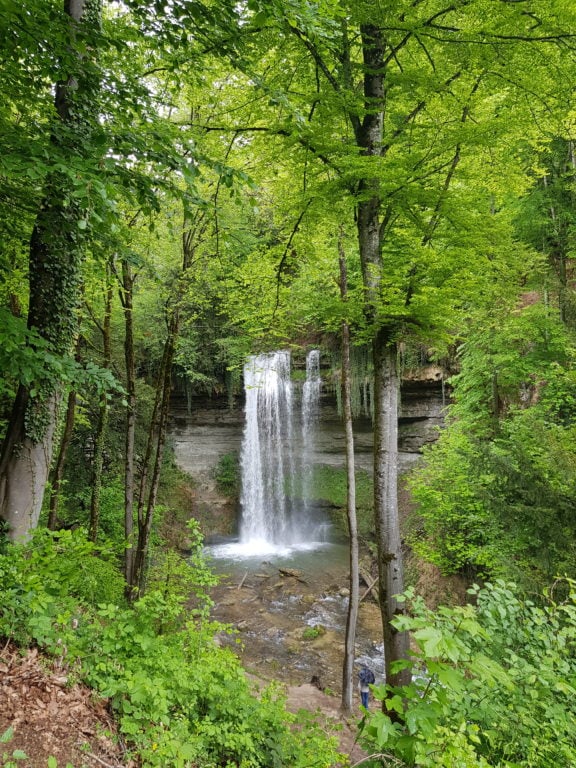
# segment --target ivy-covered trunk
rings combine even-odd
[[[76,331],[76,309],[78,304],[83,244],[88,218],[87,204],[81,197],[72,195],[73,183],[63,164],[73,158],[78,167],[92,154],[90,142],[91,123],[96,107],[95,93],[98,87],[93,63],[75,52],[79,36],[100,24],[100,0],[66,0],[64,8],[68,18],[68,32],[62,36],[61,67],[63,74],[55,89],[56,122],[50,136],[50,153],[57,169],[48,174],[44,189],[44,198],[31,235],[29,255],[29,303],[28,326],[38,332],[56,358],[68,357],[72,348]],[[61,404],[61,381],[57,372],[47,366],[40,380],[28,386],[21,385],[16,397],[0,459],[0,516],[7,525],[10,540],[26,539],[38,522],[51,463]]]

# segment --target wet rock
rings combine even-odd
[[[341,638],[334,630],[326,630],[314,639],[311,644],[315,650],[321,650],[329,648],[333,648],[342,646]]]
[[[279,571],[280,574],[287,577],[291,577],[296,579],[300,582],[306,584],[306,581],[302,577],[302,572],[296,569],[286,568],[280,568]]]

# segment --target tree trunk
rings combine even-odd
[[[391,623],[395,616],[404,611],[403,604],[399,604],[395,596],[404,590],[402,548],[398,510],[397,486],[398,482],[398,413],[400,381],[397,366],[397,345],[390,342],[382,330],[375,337],[373,344],[374,378],[374,516],[378,547],[379,603],[383,628],[386,683],[393,685],[409,684],[411,672],[407,669],[392,674],[391,669],[393,662],[408,658],[409,640],[406,632],[398,632]]]
[[[122,261],[122,282],[121,301],[124,313],[125,327],[124,352],[125,356],[127,397],[124,484],[124,526],[126,545],[124,563],[125,580],[128,588],[132,583],[134,551],[133,547],[134,543],[133,539],[135,475],[135,441],[136,419],[136,372],[134,346],[133,317],[133,298],[134,278],[130,265],[127,261]]]
[[[145,577],[146,563],[149,547],[149,543],[160,478],[170,398],[172,365],[176,342],[179,330],[179,313],[176,308],[170,321],[157,388],[153,414],[149,431],[148,442],[140,486],[138,509],[138,538],[130,584],[132,600],[143,594]],[[153,454],[154,462],[149,487],[147,492],[147,482]]]
[[[82,230],[78,223],[86,218],[86,211],[68,197],[70,179],[59,171],[53,171],[46,180],[43,203],[37,216],[30,241],[29,262],[30,281],[28,326],[35,329],[49,344],[54,354],[64,356],[69,354],[74,341],[82,256]],[[27,539],[38,522],[52,458],[61,394],[60,383],[48,374],[31,388],[20,386],[8,426],[0,460],[0,516],[8,526],[8,535],[11,540]],[[82,67],[82,57],[77,55],[77,74],[55,85],[55,105],[59,122],[50,138],[52,145],[64,154],[72,155],[81,160],[89,153],[90,117],[94,110],[96,84],[92,73]],[[73,48],[76,31],[80,24],[93,25],[100,22],[100,0],[66,0],[64,6],[70,20],[70,41]]]
[[[371,177],[360,181],[356,217],[360,256],[363,276],[366,319],[372,327],[373,339],[374,393],[374,510],[379,572],[379,601],[383,630],[386,683],[395,684],[410,681],[409,670],[404,670],[400,675],[391,673],[391,665],[396,661],[406,659],[408,654],[408,638],[406,633],[399,633],[391,626],[391,621],[402,608],[392,596],[403,591],[403,572],[397,496],[398,470],[398,404],[399,382],[396,357],[396,344],[392,343],[378,316],[382,298],[380,294],[383,268],[382,243],[386,220],[382,215],[382,197],[378,177]],[[383,136],[385,97],[384,78],[385,69],[384,60],[385,43],[381,28],[366,23],[361,29],[364,66],[364,91],[365,107],[363,120],[354,124],[356,139],[363,155],[381,157],[383,153]]]
[[[104,462],[104,451],[109,419],[109,405],[107,395],[103,392],[100,398],[100,402],[92,468],[89,538],[94,544],[97,540],[100,521],[100,502],[102,483],[102,474]],[[111,322],[113,291],[110,272],[110,263],[106,267],[106,287],[103,323],[101,328],[103,343],[103,367],[109,369],[111,365]]]
[[[66,413],[64,426],[57,459],[52,474],[49,507],[49,513],[47,525],[49,530],[56,530],[58,523],[58,513],[63,475],[68,450],[71,440],[74,426],[76,409],[76,391],[70,391],[68,396]]]
[[[196,246],[207,226],[208,221],[204,212],[200,212],[191,227],[185,216],[182,240],[182,266],[181,273],[175,284],[172,299],[169,304],[173,309],[168,319],[168,330],[164,348],[163,358],[156,391],[156,395],[140,482],[138,505],[138,539],[129,586],[129,596],[131,601],[143,593],[149,542],[160,479],[170,401],[172,368],[173,359],[180,330],[180,305],[187,286],[185,278],[187,272],[191,267]],[[148,479],[153,455],[154,463],[149,484]]]
[[[345,319],[342,323],[342,349],[341,382],[343,416],[345,431],[347,485],[347,516],[349,536],[349,562],[350,566],[349,597],[345,637],[345,646],[343,670],[341,708],[344,713],[352,712],[353,696],[353,682],[356,632],[359,602],[359,562],[357,529],[354,440],[351,397],[350,347],[350,332],[348,324]],[[339,247],[340,281],[340,289],[343,302],[347,301],[347,281],[345,257],[340,239]]]
[[[25,427],[28,409],[31,407],[28,390],[20,385],[17,395],[3,449],[3,455],[0,464],[0,503],[1,517],[8,526],[8,538],[14,542],[27,540],[32,530],[37,526],[48,476],[58,416],[59,398],[55,393],[42,402],[42,416],[47,422],[41,438],[27,436]]]

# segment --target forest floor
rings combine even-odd
[[[75,768],[92,768],[96,766],[117,766],[132,768],[133,763],[124,760],[125,754],[106,700],[97,698],[90,689],[76,683],[71,684],[66,674],[35,649],[28,650],[24,655],[14,646],[6,645],[0,655],[0,735],[12,728],[14,737],[0,746],[1,765],[7,763],[17,749],[26,754],[14,764],[28,768],[46,768],[49,756],[56,759],[58,768],[71,765]]]
[[[10,761],[15,751],[20,750],[26,755],[13,763],[24,768],[46,768],[50,757],[55,758],[58,768],[97,768],[136,768],[137,763],[130,759],[110,713],[107,700],[98,698],[93,691],[77,683],[71,684],[65,673],[34,649],[22,653],[12,645],[5,645],[0,654],[0,735],[13,728],[13,737],[6,743],[0,745],[0,762],[3,766]],[[363,753],[356,744],[356,721],[344,719],[339,711],[339,700],[321,691],[312,684],[287,687],[287,708],[294,712],[303,709],[315,712],[325,726],[328,733],[335,732],[339,739],[341,752],[350,755],[350,765],[362,759]]]

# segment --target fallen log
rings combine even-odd
[[[360,595],[359,602],[363,600],[372,592],[378,581],[378,576],[368,582],[365,578],[365,580],[367,584],[367,588],[361,596]]]

